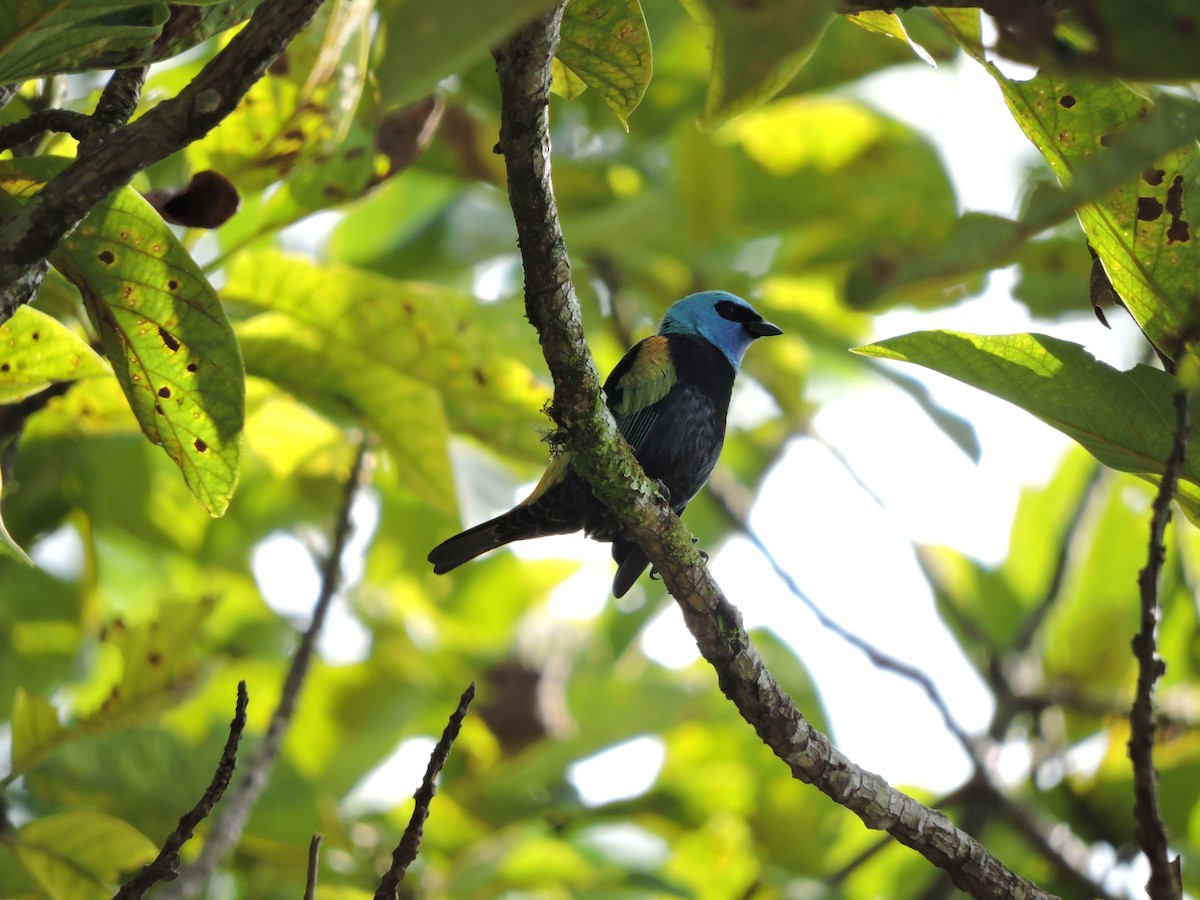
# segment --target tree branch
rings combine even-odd
[[[135,121],[108,135],[107,139],[85,148],[77,159],[42,188],[17,214],[0,225],[0,324],[32,296],[12,286],[22,282],[80,222],[95,205],[142,170],[204,136],[234,110],[242,98],[295,35],[307,25],[324,0],[264,0],[238,35],[174,98],[162,102]],[[127,99],[129,80],[115,78],[122,97]],[[123,101],[114,95],[111,109],[120,110]]]
[[[314,833],[310,841],[304,900],[314,900],[319,868],[319,851],[322,840],[322,834]]]
[[[239,682],[235,714],[230,726],[229,735],[210,785],[196,806],[181,817],[176,828],[167,838],[158,856],[121,887],[113,900],[139,900],[154,884],[164,880],[171,881],[179,875],[179,850],[193,835],[196,828],[211,812],[224,793],[234,774],[239,743],[246,724],[246,711],[249,704],[245,681]]]
[[[925,807],[854,764],[833,747],[828,738],[811,727],[765,666],[741,625],[741,617],[709,575],[688,531],[659,496],[622,438],[600,396],[598,375],[584,339],[551,185],[548,126],[550,68],[562,13],[562,6],[524,29],[496,51],[502,101],[499,149],[505,157],[509,189],[524,267],[526,311],[538,334],[556,389],[551,411],[576,468],[642,546],[680,606],[703,655],[717,671],[720,686],[771,749],[789,765],[795,777],[816,787],[854,812],[871,828],[885,830],[949,873],[957,886],[976,897],[1033,898],[1050,896],[1007,869],[981,845],[955,826],[943,813]]]
[[[262,742],[255,749],[247,762],[242,776],[213,820],[204,848],[197,860],[185,870],[180,878],[163,896],[172,900],[188,900],[198,895],[218,868],[222,865],[239,842],[251,813],[269,779],[291,721],[329,607],[341,584],[341,559],[351,532],[350,512],[364,478],[369,437],[363,436],[343,492],[342,502],[334,527],[328,553],[321,567],[321,584],[310,623],[292,656],[279,701]]]
[[[1182,897],[1182,887],[1178,856],[1170,860],[1168,843],[1157,800],[1157,775],[1153,761],[1156,726],[1154,696],[1157,680],[1165,673],[1165,665],[1157,651],[1157,628],[1161,612],[1158,591],[1159,578],[1164,562],[1164,533],[1171,516],[1171,504],[1186,454],[1190,424],[1190,398],[1187,389],[1179,389],[1174,398],[1177,418],[1174,442],[1153,504],[1147,561],[1138,577],[1140,604],[1140,629],[1131,644],[1138,664],[1136,695],[1129,714],[1131,732],[1128,746],[1133,770],[1137,842],[1148,859],[1151,872],[1147,887],[1148,895],[1155,900]]]
[[[374,896],[375,900],[397,900],[400,884],[412,862],[416,859],[423,833],[423,825],[428,817],[431,803],[436,793],[436,779],[449,756],[451,748],[459,733],[463,721],[476,692],[476,685],[473,681],[462,695],[458,704],[431,755],[423,780],[414,795],[414,809],[409,822],[394,852],[391,865],[381,880]]]

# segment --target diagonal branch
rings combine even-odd
[[[175,830],[169,835],[156,859],[144,867],[118,891],[113,900],[139,900],[152,886],[160,881],[173,879],[178,876],[180,863],[179,852],[183,845],[191,839],[197,827],[212,811],[229,785],[235,771],[237,752],[246,723],[248,697],[245,682],[239,683],[234,718],[230,725],[229,735],[211,782],[201,799],[194,808],[181,817]]]
[[[392,863],[380,882],[374,896],[376,900],[397,900],[400,884],[412,862],[416,859],[423,834],[424,823],[428,817],[431,803],[436,793],[436,779],[448,758],[452,746],[458,735],[469,707],[475,697],[476,685],[473,681],[463,693],[430,757],[423,780],[414,795],[414,809],[409,822],[393,854]]]
[[[570,269],[552,190],[548,122],[550,68],[562,15],[561,3],[552,13],[533,22],[495,52],[502,99],[500,150],[504,155],[525,274],[526,313],[537,330],[556,389],[551,411],[579,472],[637,540],[664,578],[705,658],[715,667],[721,688],[768,746],[788,765],[797,779],[810,783],[858,815],[869,827],[885,830],[948,872],[956,885],[976,897],[1041,898],[1050,896],[1006,867],[938,810],[930,810],[853,763],[834,748],[827,737],[811,727],[765,666],[741,624],[741,617],[708,573],[687,529],[658,497],[602,402],[596,370],[582,333],[579,307],[570,282]]]
[[[1159,578],[1164,562],[1164,533],[1171,516],[1171,506],[1180,472],[1186,456],[1190,423],[1190,398],[1187,389],[1181,389],[1174,395],[1177,418],[1174,443],[1153,505],[1147,561],[1138,578],[1141,607],[1139,632],[1132,640],[1133,651],[1138,663],[1138,676],[1135,698],[1129,714],[1130,726],[1129,752],[1133,769],[1137,842],[1148,859],[1151,874],[1147,886],[1148,895],[1155,900],[1170,900],[1183,896],[1178,857],[1171,861],[1165,827],[1158,807],[1157,776],[1153,761],[1156,726],[1155,721],[1154,696],[1157,681],[1165,672],[1165,664],[1157,652],[1157,628],[1161,611],[1158,590]]]

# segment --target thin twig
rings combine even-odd
[[[279,701],[262,741],[251,754],[242,776],[213,820],[203,851],[197,859],[166,892],[165,896],[174,900],[187,900],[196,896],[240,841],[250,815],[269,779],[291,721],[329,607],[341,584],[341,560],[351,532],[351,510],[362,482],[368,453],[369,436],[363,436],[343,491],[342,501],[333,530],[328,553],[321,566],[321,585],[309,626],[301,638],[292,656]]]
[[[423,826],[428,817],[431,803],[436,793],[436,779],[449,756],[451,748],[459,733],[463,721],[476,692],[476,684],[474,680],[461,696],[457,706],[432,753],[422,782],[414,795],[414,809],[409,822],[394,852],[391,865],[381,880],[374,896],[375,900],[396,900],[400,885],[409,866],[416,859],[423,834]]]
[[[80,142],[86,137],[90,121],[90,117],[83,113],[57,108],[50,108],[35,112],[22,119],[0,127],[0,152],[12,149],[46,132],[67,133]]]
[[[1131,644],[1139,666],[1135,698],[1130,711],[1130,736],[1128,746],[1133,770],[1136,829],[1136,840],[1151,865],[1147,891],[1152,900],[1166,900],[1183,896],[1178,856],[1171,860],[1165,827],[1159,810],[1157,794],[1157,776],[1153,760],[1156,727],[1154,695],[1157,681],[1165,672],[1165,665],[1157,650],[1157,629],[1161,611],[1158,590],[1159,579],[1165,556],[1163,540],[1179,475],[1186,456],[1190,423],[1190,397],[1187,390],[1181,388],[1175,395],[1176,422],[1175,437],[1153,505],[1147,561],[1138,577],[1140,605],[1140,629]]]
[[[211,812],[224,793],[234,774],[239,743],[246,724],[248,697],[245,681],[238,684],[235,714],[230,726],[229,735],[211,782],[201,799],[194,808],[181,817],[175,830],[168,836],[155,860],[141,869],[134,877],[124,884],[115,896],[114,900],[138,900],[158,881],[175,879],[180,871],[179,850],[193,835],[196,828]]]
[[[971,759],[977,771],[984,768],[975,741],[955,719],[942,695],[930,676],[922,670],[887,653],[838,623],[810,598],[778,560],[760,536],[732,506],[723,492],[710,489],[710,493],[728,521],[750,541],[763,556],[784,586],[814,614],[819,624],[865,655],[869,662],[879,669],[892,672],[918,686],[937,710],[949,732],[955,737]]]
[[[529,25],[495,51],[501,88],[501,130],[498,148],[505,158],[509,190],[524,268],[526,312],[537,331],[556,390],[551,412],[561,429],[562,444],[572,452],[572,464],[636,540],[662,575],[703,655],[716,671],[721,688],[772,751],[788,765],[795,777],[816,787],[859,816],[868,827],[885,830],[951,874],[956,885],[976,897],[1043,898],[1050,895],[1011,871],[942,813],[926,807],[850,761],[823,734],[812,728],[766,667],[742,626],[741,616],[709,574],[691,536],[667,505],[656,502],[657,492],[617,430],[599,392],[599,380],[582,332],[579,306],[570,282],[570,268],[551,187],[548,121],[550,62],[556,49],[563,5]]]
[[[308,862],[304,900],[314,900],[319,868],[319,853],[322,837],[321,833],[314,833],[311,839],[308,856]]]

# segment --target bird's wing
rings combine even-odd
[[[667,336],[657,335],[645,339],[630,349],[614,369],[604,384],[605,394],[622,433],[636,451],[640,448],[651,431],[658,414],[658,405],[677,383],[677,373],[671,357]]]

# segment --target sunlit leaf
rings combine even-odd
[[[80,900],[112,896],[113,881],[120,872],[144,865],[155,858],[159,849],[144,835],[126,822],[98,811],[79,810],[50,815],[31,822],[19,831],[14,839],[17,856],[53,900]]]
[[[1153,480],[1162,473],[1174,441],[1176,418],[1173,403],[1178,387],[1173,376],[1142,364],[1125,373],[1098,361],[1079,345],[1038,334],[987,336],[932,330],[900,336],[855,349],[857,353],[921,364],[1012,402],[1071,437],[1108,466]],[[1176,499],[1192,521],[1200,520],[1200,449],[1190,442]]]
[[[907,43],[916,55],[923,61],[936,68],[936,63],[928,51],[918,43],[911,39],[907,32],[903,23],[895,13],[872,10],[846,16],[851,22],[868,31],[883,34]]]
[[[650,40],[639,0],[621,0],[615,3],[608,0],[578,0],[567,5],[562,22],[558,59],[585,84],[598,92],[623,126],[628,130],[627,118],[638,106],[651,79],[652,65]]]
[[[29,306],[20,306],[6,323],[0,326],[0,349],[4,360],[0,365],[0,403],[12,403],[36,393],[54,383],[109,374],[110,370],[104,362],[84,341],[54,318]]]
[[[244,377],[236,341],[217,296],[188,253],[153,209],[130,188],[123,188],[99,205],[52,255],[52,262],[80,289],[111,364],[144,433],[178,465],[192,494],[213,516],[223,514],[237,484],[244,410]],[[0,163],[0,196],[25,199],[65,166],[67,159],[31,158]]]

